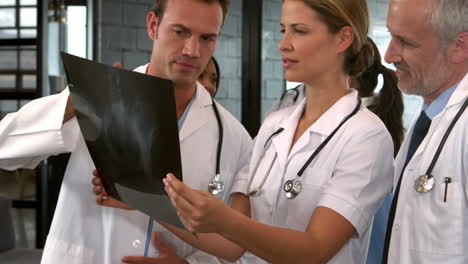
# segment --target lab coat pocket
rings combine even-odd
[[[445,176],[441,179],[436,179],[436,184],[431,192],[421,194],[415,192],[415,195],[422,199],[424,195],[429,199],[424,199],[424,203],[419,204],[420,209],[414,210],[414,221],[413,225],[420,225],[412,230],[419,230],[414,235],[417,240],[413,244],[414,250],[432,254],[438,254],[455,255],[464,254],[464,239],[466,232],[465,224],[467,215],[465,202],[462,185],[459,181],[452,181],[449,183],[445,183]]]

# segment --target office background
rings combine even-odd
[[[131,69],[148,62],[152,46],[146,31],[146,15],[152,4],[151,0],[0,0],[0,119],[6,114],[15,111],[34,98],[59,92],[66,86],[58,51],[63,50],[84,57],[109,64],[120,62],[124,68]],[[215,55],[220,65],[222,79],[216,99],[239,119],[251,134],[255,135],[266,112],[273,102],[287,89],[295,85],[284,80],[281,59],[277,47],[281,37],[279,24],[281,11],[281,0],[231,0],[231,6]],[[0,171],[0,194],[12,200],[12,215],[16,248],[42,248],[47,234],[68,156],[66,154],[50,158],[34,170]],[[369,35],[375,41],[383,56],[390,39],[385,23],[388,0],[367,0],[371,16],[371,27]],[[405,96],[404,122],[407,127],[420,101],[417,97]]]

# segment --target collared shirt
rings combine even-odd
[[[459,82],[454,85],[440,94],[430,105],[428,105],[424,103],[422,109],[431,120],[443,110],[447,104],[451,96],[460,82]]]
[[[298,172],[312,153],[356,106],[357,100],[357,92],[353,91],[339,100],[311,126],[305,131],[291,149],[291,144],[299,120],[305,108],[305,99],[296,107],[284,109],[271,114],[263,124],[256,141],[250,169],[252,174],[254,165],[259,159],[267,138],[280,127],[284,128],[283,132],[272,139],[272,144],[263,157],[253,177],[255,182],[266,174],[270,166],[272,166],[261,191],[257,196],[250,196],[252,219],[269,225],[305,232],[316,207],[326,207],[340,214],[352,224],[356,232],[329,263],[364,263],[366,258],[372,218],[384,196],[390,191],[393,171],[393,146],[391,138],[382,122],[373,113],[363,107],[343,125],[307,168],[301,177],[303,189],[295,199],[287,199],[283,190],[284,182],[295,178]],[[249,264],[266,263],[248,252],[242,259]],[[271,165],[275,153],[277,153],[277,160]]]
[[[178,126],[179,130],[181,129],[183,125],[187,115],[190,109],[190,108],[194,101],[196,96],[196,92],[192,97],[189,103],[184,111],[182,115],[178,121]]]

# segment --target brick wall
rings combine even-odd
[[[148,62],[151,50],[151,43],[146,32],[146,15],[152,4],[152,0],[102,0],[102,61],[109,64],[118,61],[122,62],[124,68],[131,69]],[[241,79],[242,31],[242,0],[232,0],[230,10],[224,26],[222,35],[219,41],[215,54],[221,69],[221,80],[217,100],[239,119],[241,115]],[[281,37],[279,25],[281,14],[281,0],[264,0],[263,7],[262,56],[262,118],[271,105],[283,92],[285,88],[281,58],[277,47]],[[367,0],[371,16],[371,26],[369,35],[375,40],[383,56],[390,40],[385,21],[388,7],[388,0]],[[407,127],[420,101],[419,97],[405,96],[405,107],[404,120]]]
[[[132,69],[149,61],[151,50],[151,43],[146,32],[146,15],[151,7],[152,0],[103,0],[102,5],[102,41],[101,45],[102,49],[101,53],[103,63],[112,64],[117,61],[121,62],[124,68],[128,69]]]
[[[241,102],[242,90],[241,86],[242,42],[242,0],[232,0],[228,15],[225,22],[220,39],[219,39],[215,53],[215,56],[220,65],[221,77],[219,90],[215,98],[238,119],[241,120]]]
[[[282,0],[264,0],[263,5],[263,19],[262,42],[262,120],[265,116],[265,112],[271,107],[271,104],[281,96],[285,89],[284,72],[282,65],[281,56],[278,49],[278,44],[282,37],[280,30],[281,10]]]

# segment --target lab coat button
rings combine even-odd
[[[141,246],[141,241],[137,239],[138,240],[134,240],[133,242],[133,246],[136,250],[137,249]]]

